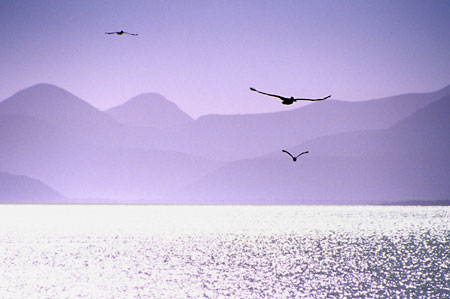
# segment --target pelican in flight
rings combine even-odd
[[[116,34],[121,36],[122,35],[126,34],[136,36],[139,34],[125,32],[122,30],[123,31],[113,32],[105,32],[105,34]]]
[[[292,154],[285,150],[283,150],[281,151],[287,154],[292,158],[293,162],[296,162],[298,157],[304,154],[309,153],[309,151],[306,151],[299,154],[298,154],[295,158]]]
[[[292,97],[288,98],[281,96],[267,93],[259,91],[254,88],[250,87],[250,90],[269,96],[276,97],[282,100],[282,104],[286,105],[290,105],[297,101],[322,101],[331,97],[331,95],[328,96],[323,98],[318,99],[314,99],[296,98]]]

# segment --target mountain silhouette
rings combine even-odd
[[[213,170],[218,166],[217,162],[177,152],[152,149],[141,149],[128,146],[126,141],[121,145],[89,142],[82,138],[78,138],[74,135],[68,135],[66,131],[42,121],[27,116],[17,115],[0,115],[0,139],[2,143],[0,150],[0,171],[21,174],[40,179],[54,186],[61,192],[71,199],[89,198],[101,198],[127,201],[140,199],[150,202],[170,190],[181,187],[192,182]]]
[[[302,167],[293,167],[279,155],[279,151],[257,158],[230,162],[175,194],[171,197],[178,197],[180,201],[199,203],[212,203],[212,198],[218,202],[230,204],[256,204],[260,203],[275,204],[367,204],[389,202],[426,202],[430,200],[446,200],[450,191],[448,176],[450,172],[450,160],[447,155],[450,144],[450,94],[434,102],[385,129],[357,131],[329,135],[310,140],[293,147],[294,152],[308,148],[312,154],[302,161]]]
[[[352,102],[337,100],[319,102],[289,111],[255,114],[229,115],[207,115],[181,126],[164,130],[164,137],[157,143],[164,148],[202,156],[209,159],[217,159],[227,161],[250,158],[268,153],[286,147],[291,148],[305,141],[322,136],[360,130],[385,129],[450,92],[450,86],[436,92],[416,94],[408,94],[359,102]]]
[[[442,128],[450,128],[450,90],[448,95],[436,101],[415,112],[402,120],[395,125],[395,128],[404,130],[408,129],[416,131],[422,131],[437,130],[446,131]],[[447,133],[450,133],[448,130]]]
[[[89,104],[80,98],[61,88],[51,84],[42,83],[34,85],[16,93],[0,103],[0,115],[14,115],[27,116],[44,122],[64,132],[64,137],[66,141],[74,141],[87,143],[98,146],[121,146],[154,148],[154,146],[157,142],[154,137],[155,132],[150,128],[143,131],[139,129],[130,128],[120,123],[104,112]]]
[[[91,106],[79,98],[64,90],[49,84],[40,84],[19,92],[0,103],[0,171],[21,174],[40,179],[53,186],[71,199],[88,198],[103,198],[127,200],[145,199],[150,201],[169,190],[188,184],[216,167],[216,162],[175,151],[163,151],[151,146],[155,130],[148,128],[133,128],[120,124],[105,113]]]
[[[194,120],[193,118],[183,111],[175,104],[171,102],[158,93],[145,93],[132,98],[123,104],[117,106],[104,111],[109,115],[116,120],[126,125],[146,127],[164,128],[187,123]]]
[[[64,196],[44,184],[41,181],[20,175],[14,175],[2,172],[0,172],[0,203],[63,203],[66,199]]]
[[[132,125],[119,122],[106,112],[102,112],[69,92],[49,84],[39,84],[19,92],[0,103],[0,171],[24,175],[41,180],[61,192],[71,200],[87,198],[104,198],[106,202],[187,203],[251,203],[258,204],[307,203],[364,204],[376,201],[421,200],[428,194],[430,199],[439,200],[449,191],[444,182],[448,175],[448,134],[447,119],[449,87],[430,93],[404,95],[362,102],[324,101],[289,111],[248,115],[209,115],[177,124],[173,122],[165,128]],[[311,152],[301,163],[301,167],[292,167],[292,161],[280,154],[281,147],[297,153],[307,149]],[[137,104],[130,102],[130,115],[137,115]],[[149,101],[143,96],[143,108]]]
[[[370,130],[349,132],[324,136],[310,140],[294,148],[294,150],[299,150],[306,146],[311,146],[318,155],[355,156],[362,157],[373,156],[390,155],[396,153],[405,156],[413,153],[424,156],[419,160],[423,160],[427,157],[433,157],[441,153],[447,152],[447,146],[450,146],[450,119],[447,117],[450,112],[450,94],[407,116],[386,130]]]
[[[96,108],[67,91],[54,85],[43,83],[34,85],[16,93],[0,103],[0,114],[11,114],[26,115],[59,126],[65,126],[78,127],[82,129],[102,126],[113,125],[116,123],[112,118],[106,115]]]

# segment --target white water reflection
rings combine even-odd
[[[263,298],[404,297],[444,297],[450,295],[450,209],[446,207],[398,207],[238,206],[27,206],[0,206],[0,292],[6,298],[41,297],[124,298]]]

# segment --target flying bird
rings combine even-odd
[[[282,150],[282,152],[286,153],[292,158],[293,162],[296,162],[298,157],[304,154],[309,153],[309,151],[306,151],[299,154],[298,154],[295,158],[292,154],[285,150]]]
[[[105,32],[105,34],[116,34],[121,36],[122,35],[126,34],[135,36],[139,35],[135,33],[131,33],[125,32],[122,30],[123,31],[113,32]]]
[[[322,101],[331,97],[331,95],[328,96],[323,98],[318,99],[314,99],[296,98],[292,97],[288,98],[281,96],[267,93],[259,91],[254,88],[250,87],[250,90],[257,92],[261,94],[267,95],[269,96],[276,97],[282,100],[282,104],[286,105],[290,105],[297,101]]]

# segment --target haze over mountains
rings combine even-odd
[[[12,114],[28,116],[67,129],[84,129],[89,130],[103,128],[109,126],[113,126],[118,123],[112,118],[69,92],[50,84],[38,84],[18,92],[0,103],[0,114],[5,115]]]
[[[204,200],[212,197],[225,202],[235,204],[241,203],[296,204],[358,204],[437,200],[449,200],[450,188],[449,180],[450,170],[450,94],[443,98],[419,110],[387,129],[355,131],[324,136],[303,143],[289,149],[295,154],[309,149],[309,154],[299,158],[298,162],[294,163],[278,151],[258,158],[236,161],[228,164],[183,190],[177,195],[185,198],[187,202]]]
[[[39,84],[16,94],[0,103],[0,139],[2,143],[0,150],[0,170],[16,174],[21,174],[40,179],[70,198],[99,198],[129,200],[155,200],[163,193],[194,180],[210,171],[216,162],[174,151],[162,151],[152,147],[139,147],[139,138],[146,139],[146,135],[152,135],[153,129],[143,132],[126,127],[90,105],[55,86],[44,84]]]
[[[48,84],[38,84],[23,90],[0,102],[0,171],[35,178],[63,195],[47,197],[64,202],[97,199],[114,200],[118,202],[176,203],[293,204],[361,204],[389,202],[447,200],[450,193],[449,185],[450,161],[448,154],[450,146],[450,86],[431,93],[401,95],[388,98],[357,102],[329,100],[284,112],[244,115],[207,115],[195,120],[161,95],[153,93],[142,94],[123,104],[105,111],[101,111],[61,88]],[[41,196],[32,197],[35,183],[10,175],[1,183],[16,190],[8,193],[8,203],[20,185],[17,202],[44,202]],[[303,156],[294,164],[280,149],[298,152],[309,150],[310,154]],[[6,201],[4,191],[0,196],[0,201]]]
[[[349,131],[388,128],[413,112],[442,97],[450,92],[450,85],[443,89],[432,93],[399,95],[389,98],[359,102],[348,102],[331,99],[288,111],[247,115],[207,115],[185,125],[170,129],[169,132],[173,137],[161,141],[160,146],[170,149],[177,149],[188,153],[201,155],[208,158],[230,161],[263,155],[270,151],[276,151],[281,148],[295,146],[307,140],[321,136]]]
[[[169,101],[159,94],[155,93],[146,93],[137,96],[118,106],[109,109],[105,111],[108,115],[126,125],[146,127],[165,128],[193,121],[193,118],[183,111],[175,104]]]
[[[38,180],[32,179],[25,176],[12,175],[7,173],[0,172],[0,203],[63,203],[66,199],[66,198],[54,190],[53,190]]]

